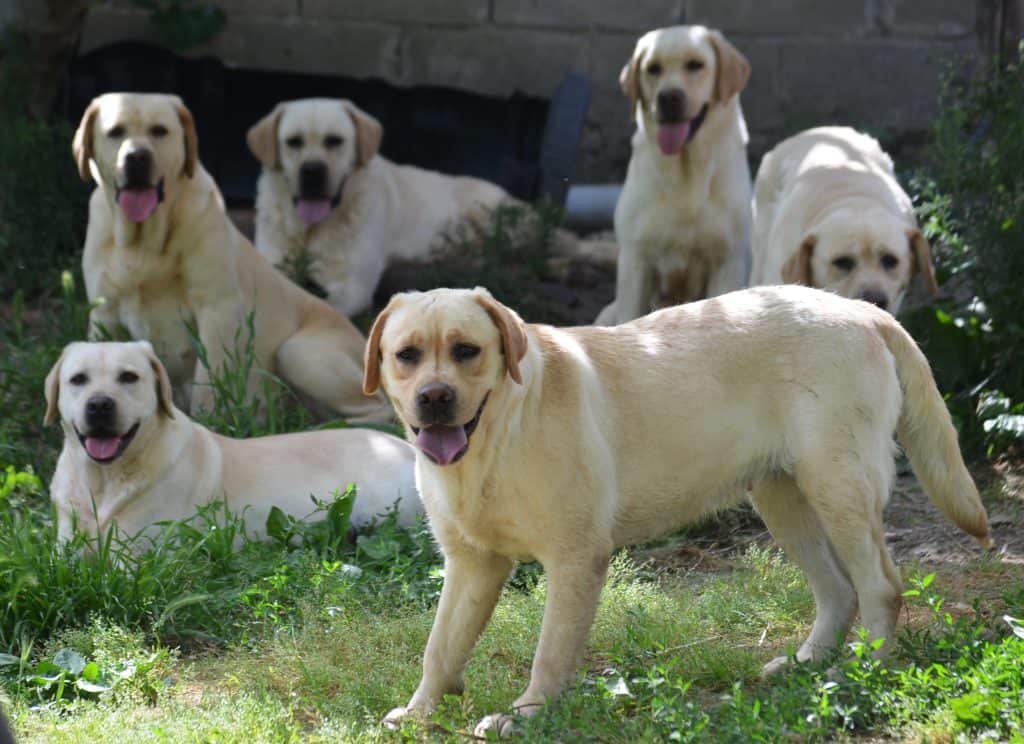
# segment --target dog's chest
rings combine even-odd
[[[486,483],[473,489],[463,488],[431,489],[424,491],[424,503],[431,516],[438,515],[447,523],[455,527],[462,539],[480,550],[496,552],[519,561],[531,561],[538,558],[539,551],[533,543],[539,532],[524,519],[523,503],[518,494],[512,493],[507,489]]]
[[[699,188],[697,184],[671,176],[629,183],[615,214],[616,232],[623,243],[628,243],[642,255],[653,261],[661,257],[684,257],[698,252],[708,258],[719,257],[732,229],[728,209],[706,188]]]
[[[195,323],[194,313],[186,303],[184,287],[179,277],[166,279],[162,282],[144,282],[124,293],[117,303],[117,321],[127,329],[132,338],[149,340],[166,367],[173,384],[177,385],[192,378],[194,371],[194,354],[186,325]]]

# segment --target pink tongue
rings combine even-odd
[[[416,439],[416,444],[422,451],[433,459],[440,465],[449,465],[455,458],[467,445],[467,439],[464,427],[435,425],[431,427],[421,429]]]
[[[156,188],[149,188],[144,190],[125,190],[121,191],[118,198],[119,204],[128,219],[134,222],[144,222],[158,206],[158,196]]]
[[[85,446],[90,456],[98,460],[105,460],[114,456],[117,452],[121,439],[120,437],[105,438],[91,437],[86,437],[85,442]]]
[[[310,200],[300,199],[296,205],[296,209],[301,219],[309,226],[315,225],[327,217],[331,210],[330,200]]]
[[[674,155],[681,151],[685,144],[690,131],[690,121],[679,124],[667,124],[659,125],[657,135],[658,144],[661,150],[664,155]]]

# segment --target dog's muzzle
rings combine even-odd
[[[489,396],[489,391],[484,397],[473,418],[462,425],[433,424],[420,428],[413,426],[412,430],[416,437],[416,445],[427,458],[434,463],[441,466],[451,465],[459,461],[468,451],[470,439],[478,425]]]

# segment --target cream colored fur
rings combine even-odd
[[[89,301],[100,303],[90,315],[93,336],[101,327],[114,334],[123,326],[134,339],[150,340],[167,369],[181,404],[194,410],[213,407],[208,371],[196,361],[185,324],[194,323],[214,371],[223,367],[229,352],[242,351],[247,313],[254,312],[256,365],[248,381],[250,395],[262,394],[265,371],[280,375],[323,414],[339,414],[354,420],[386,420],[389,415],[382,400],[360,395],[362,334],[327,304],[292,283],[263,258],[228,219],[220,192],[197,158],[196,134],[191,116],[178,97],[154,94],[110,93],[96,98],[85,112],[73,144],[82,178],[95,180],[83,259],[83,269]],[[152,184],[163,183],[164,200],[143,223],[127,220],[116,198],[124,182],[126,153],[141,150],[152,154]],[[163,127],[164,135],[153,134],[156,126]]]
[[[750,260],[750,174],[746,156],[747,132],[738,97],[749,77],[750,67],[743,55],[718,32],[699,26],[679,26],[652,31],[640,38],[630,61],[623,70],[619,82],[630,99],[637,126],[625,183],[613,217],[619,252],[615,301],[602,311],[595,322],[600,325],[613,325],[634,319],[659,307],[714,296],[746,286]],[[706,105],[706,118],[678,155],[664,155],[658,146],[659,93],[681,91],[685,94],[686,117],[694,121]],[[700,63],[701,69],[687,69],[687,63]]]
[[[312,260],[311,276],[326,290],[329,303],[339,312],[348,317],[369,308],[382,273],[392,261],[425,259],[461,221],[473,218],[509,197],[500,187],[479,179],[449,176],[410,166],[398,165],[376,154],[384,131],[376,120],[349,101],[338,99],[307,99],[281,103],[249,131],[249,147],[264,166],[258,183],[256,248],[275,265],[306,251]],[[304,162],[319,162],[327,166],[329,195],[340,194],[340,202],[325,219],[309,227],[298,215],[294,203],[300,192],[299,169]],[[328,136],[342,140],[327,146]]]
[[[918,228],[911,201],[896,180],[892,161],[873,138],[847,127],[812,128],[782,142],[764,156],[755,182],[752,285],[799,283],[831,291],[848,298],[869,300],[896,314],[913,275],[920,274],[931,292],[937,291],[928,244]]]
[[[133,536],[164,520],[184,520],[194,515],[198,507],[222,499],[232,511],[243,517],[248,535],[265,538],[267,516],[274,505],[299,519],[315,511],[310,495],[326,501],[353,482],[358,488],[352,516],[353,525],[365,525],[398,503],[399,522],[408,525],[423,511],[414,484],[414,451],[407,443],[378,431],[359,429],[319,431],[241,440],[221,436],[190,420],[171,400],[168,375],[148,342],[123,343],[73,343],[66,348],[46,379],[47,423],[60,419],[66,437],[49,492],[58,512],[58,537],[63,543],[71,539],[73,523],[81,531],[104,537],[115,523],[121,536]],[[137,433],[118,458],[106,464],[94,461],[78,436],[90,433],[85,416],[85,404],[96,396],[108,396],[116,402],[117,432],[124,434],[137,425]],[[127,371],[138,379],[126,383],[121,376]]]
[[[430,711],[445,694],[463,689],[463,669],[516,561],[540,560],[548,580],[547,603],[529,685],[511,707],[528,716],[571,681],[580,662],[611,554],[618,547],[651,539],[742,499],[751,483],[753,503],[777,540],[806,575],[815,597],[818,619],[796,659],[821,659],[845,636],[857,612],[872,638],[892,639],[901,600],[901,579],[886,547],[881,517],[893,476],[894,431],[929,494],[946,516],[984,543],[989,540],[986,514],[957,446],[957,435],[923,354],[892,316],[870,305],[799,286],[751,289],[660,311],[615,328],[558,328],[526,324],[482,289],[399,294],[379,316],[369,337],[365,390],[385,389],[413,442],[420,442],[420,397],[430,385],[443,384],[452,390],[452,426],[479,419],[461,459],[442,467],[418,451],[417,481],[432,527],[445,555],[445,583],[423,662],[423,679],[407,705],[388,714],[387,723]],[[476,735],[510,730],[510,716],[501,713],[481,720]],[[768,673],[785,664],[783,656],[765,666]]]

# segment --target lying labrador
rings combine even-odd
[[[161,520],[183,520],[195,514],[198,506],[223,498],[231,510],[243,517],[249,535],[264,536],[267,517],[273,506],[299,518],[313,511],[310,495],[326,500],[353,481],[358,487],[351,523],[362,526],[397,504],[400,523],[409,524],[422,512],[414,481],[414,448],[385,433],[364,429],[327,430],[240,440],[220,436],[191,420],[172,403],[169,376],[148,342],[70,343],[45,379],[47,425],[59,417],[66,436],[51,486],[51,496],[57,508],[59,540],[71,539],[73,516],[82,531],[104,536],[115,522],[122,535],[136,535]]]
[[[596,324],[609,325],[630,321],[661,306],[700,299],[746,286],[750,257],[750,175],[746,157],[747,131],[738,99],[751,73],[747,59],[717,31],[698,26],[679,26],[651,31],[639,39],[632,57],[620,74],[620,85],[630,100],[637,124],[626,180],[613,217],[619,251],[615,300],[599,314]]]
[[[780,143],[763,158],[755,183],[752,285],[795,283],[829,290],[845,297],[865,300],[896,314],[913,275],[920,275],[933,294],[937,289],[928,243],[918,228],[911,200],[896,181],[892,161],[874,138],[847,127],[821,127],[802,132]]]
[[[392,261],[426,259],[455,226],[510,197],[499,187],[475,178],[449,176],[391,162],[377,154],[384,133],[379,122],[348,100],[317,98],[281,103],[248,131],[247,140],[251,151],[264,166],[258,185],[256,247],[276,265],[305,251],[311,260],[311,277],[324,288],[331,306],[348,317],[369,308],[382,273]]]
[[[924,355],[893,317],[873,306],[809,288],[790,286],[747,290],[657,312],[616,328],[529,326],[482,288],[397,295],[375,321],[367,346],[365,391],[384,387],[417,450],[417,484],[445,558],[445,582],[424,658],[422,681],[406,707],[391,711],[384,722],[394,725],[406,714],[429,712],[445,694],[463,689],[463,669],[516,560],[540,560],[548,578],[547,604],[529,686],[512,706],[528,716],[571,681],[582,654],[613,550],[653,538],[739,500],[752,482],[752,501],[775,537],[806,575],[815,596],[818,616],[796,659],[821,659],[846,634],[857,612],[873,638],[892,639],[901,599],[900,576],[885,545],[881,516],[893,475],[894,430],[930,497],[953,522],[987,544],[988,518],[958,449],[957,436]],[[508,731],[511,718],[499,714],[481,720],[476,734]],[[771,672],[786,662],[784,656],[766,665]]]
[[[175,95],[112,93],[95,98],[85,112],[72,144],[82,178],[98,183],[91,198],[83,267],[89,301],[103,301],[91,314],[92,330],[126,328],[132,338],[150,340],[165,365],[183,405],[191,392],[191,411],[213,406],[207,370],[196,361],[185,323],[194,324],[207,351],[211,369],[220,370],[229,354],[242,345],[246,314],[254,312],[255,366],[249,377],[249,393],[261,393],[263,372],[277,373],[324,414],[329,412],[357,420],[385,420],[390,415],[382,398],[368,399],[360,395],[362,334],[328,305],[292,283],[257,252],[228,219],[220,192],[198,160],[196,132],[190,113]]]

